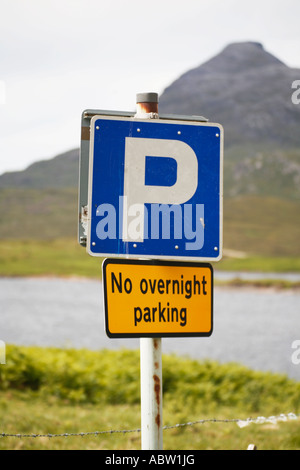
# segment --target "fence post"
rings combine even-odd
[[[140,338],[140,364],[141,410],[141,444],[142,450],[160,450],[163,448],[162,427],[162,359],[161,338]],[[135,117],[138,119],[153,119],[158,118],[158,97],[157,93],[138,93],[136,97],[137,105],[137,109]]]

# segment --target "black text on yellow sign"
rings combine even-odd
[[[166,337],[211,336],[213,328],[213,270],[211,264],[149,260],[128,260],[106,259],[103,263],[103,276],[106,331],[107,335],[112,338],[129,337]]]

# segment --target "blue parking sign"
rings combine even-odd
[[[87,251],[94,256],[189,260],[201,261],[208,260],[218,261],[222,258],[223,142],[223,128],[219,124],[203,122],[158,119],[144,120],[127,117],[96,115],[91,120],[89,179],[88,225]]]

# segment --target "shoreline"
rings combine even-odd
[[[300,291],[300,281],[292,281],[281,278],[273,279],[272,277],[263,279],[241,279],[240,277],[236,277],[226,280],[214,277],[214,287],[220,289],[251,289],[281,291],[286,291],[290,290],[295,291]],[[0,279],[6,279],[15,280],[19,279],[38,280],[50,280],[77,281],[85,282],[94,281],[98,281],[102,282],[102,276],[81,276],[74,274],[67,275],[53,274],[39,274],[35,275],[31,274],[25,275],[18,274],[14,275],[0,275]]]

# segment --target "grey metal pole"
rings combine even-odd
[[[162,421],[162,365],[161,338],[140,338],[140,367],[141,371],[140,375],[141,385],[141,438],[142,450],[163,450]]]
[[[142,450],[163,450],[162,421],[162,343],[161,338],[140,338],[140,365],[141,409],[141,444]],[[158,97],[157,93],[137,93],[137,111],[135,117],[142,119],[153,119],[158,118]]]

